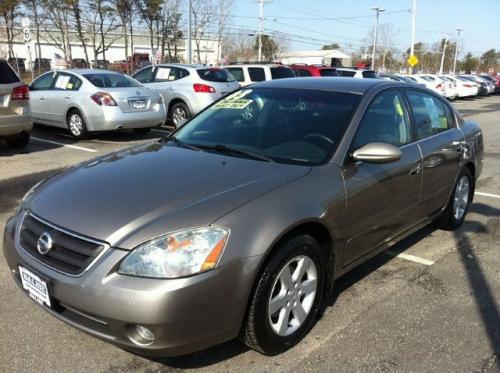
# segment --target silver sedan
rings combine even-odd
[[[74,138],[80,139],[89,132],[98,131],[117,131],[123,129],[132,129],[138,133],[146,133],[152,128],[163,124],[166,119],[166,111],[162,96],[155,91],[145,87],[137,81],[120,73],[102,70],[84,69],[80,70],[68,70],[44,73],[30,85],[33,122],[58,127],[67,128]]]

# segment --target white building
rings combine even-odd
[[[16,35],[13,50],[15,57],[25,59],[26,69],[29,69],[29,50],[31,54],[32,61],[37,57],[50,59],[57,53],[64,57],[63,51],[48,37],[44,35],[45,31],[41,31],[41,56],[37,55],[37,48],[35,48],[36,35],[32,29],[32,39],[28,46],[23,40],[21,30],[16,30]],[[200,59],[198,62],[198,55],[196,45],[193,39],[192,44],[192,54],[193,62],[215,65],[220,54],[220,46],[217,40],[205,38],[200,41]],[[125,46],[120,34],[111,34],[108,36],[116,39],[105,53],[106,59],[112,63],[118,61],[125,60]],[[134,53],[146,53],[151,55],[151,48],[149,44],[149,35],[142,33],[134,34]],[[71,40],[71,53],[73,59],[80,58],[85,58],[84,48],[78,40],[76,35],[76,31],[70,32]],[[185,63],[188,59],[187,47],[187,40],[183,39],[178,44],[178,49],[177,54],[180,61]],[[4,29],[0,29],[0,58],[6,58],[8,55],[8,47]],[[91,61],[96,59],[93,53],[93,47],[91,43],[87,47],[87,52]],[[103,55],[99,54],[97,59],[103,59]],[[165,47],[165,56],[169,55]],[[130,49],[128,54],[131,54]]]
[[[282,54],[280,57],[281,62],[285,64],[294,64],[298,63],[315,65],[313,64],[322,64],[330,66],[335,65],[336,62],[340,62],[344,66],[352,66],[351,56],[339,50],[320,50],[318,51],[293,51]]]

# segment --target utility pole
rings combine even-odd
[[[259,30],[258,49],[258,61],[261,62],[262,60],[262,43],[263,23],[263,12],[264,0],[259,0]]]
[[[192,62],[192,33],[191,29],[192,11],[192,1],[188,0],[188,63],[191,64]]]
[[[454,60],[453,67],[453,75],[455,75],[458,50],[459,40],[460,32],[464,30],[460,28],[458,28],[456,29],[457,33],[457,36],[455,50]]]
[[[441,59],[439,74],[442,75],[443,73],[444,61],[445,57],[445,53],[447,45],[447,36],[445,33],[444,42]]]
[[[371,69],[375,71],[375,60],[376,50],[377,38],[379,22],[379,15],[380,13],[385,11],[385,9],[380,7],[374,7],[370,9],[377,11],[376,12],[376,22],[375,26],[374,37],[372,55]]]
[[[415,36],[416,32],[416,15],[417,7],[416,0],[413,0],[412,11],[412,36],[410,50],[410,56],[414,55]],[[411,65],[409,71],[410,75],[414,74],[413,73],[413,68]]]

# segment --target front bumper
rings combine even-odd
[[[16,282],[22,289],[18,266],[21,265],[47,281],[52,307],[42,306],[46,311],[69,324],[94,336],[140,354],[155,356],[174,356],[192,352],[224,342],[237,336],[244,316],[254,274],[260,261],[260,257],[239,261],[221,268],[190,277],[169,280],[140,278],[121,275],[116,272],[117,265],[129,251],[110,248],[95,265],[78,277],[72,277],[58,272],[35,260],[15,243],[16,220],[12,218],[7,223],[4,234],[3,247],[5,257]],[[155,334],[155,342],[148,346],[142,346],[133,342],[132,328],[136,325],[144,325]]]

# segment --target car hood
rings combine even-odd
[[[51,223],[86,236],[105,241],[114,246],[130,249],[151,238],[170,232],[191,227],[208,225],[226,213],[271,190],[309,173],[310,167],[279,164],[225,156],[218,154],[181,148],[160,143],[152,143],[110,154],[69,169],[43,183],[26,199],[23,207]]]

